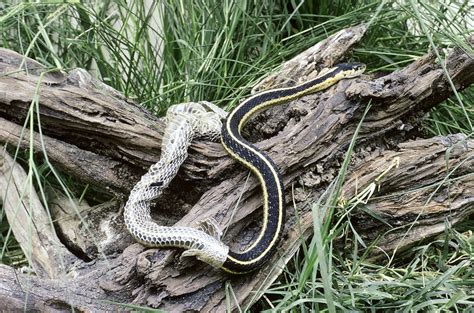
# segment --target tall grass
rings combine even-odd
[[[253,85],[287,59],[344,28],[361,23],[369,23],[369,31],[349,58],[368,64],[369,71],[394,71],[406,65],[430,50],[435,51],[441,65],[450,48],[458,45],[474,56],[464,38],[474,30],[472,16],[473,4],[467,1],[369,1],[199,0],[166,0],[153,2],[110,0],[25,2],[8,0],[0,3],[0,45],[31,57],[53,69],[68,70],[75,67],[87,68],[100,79],[159,115],[164,113],[170,105],[186,101],[208,100],[229,109],[250,92]],[[472,241],[472,224],[467,223],[462,230],[449,229],[435,240],[415,247],[409,260],[395,264],[375,265],[366,261],[364,251],[354,238],[353,253],[348,257],[333,248],[333,234],[348,234],[349,224],[331,213],[326,220],[315,219],[315,237],[299,253],[281,279],[268,290],[257,308],[336,311],[340,310],[373,311],[450,310],[461,311],[473,304]],[[432,110],[424,123],[427,134],[446,134],[460,132],[473,136],[474,88],[470,87]],[[2,263],[17,264],[20,252],[13,240],[4,238],[9,229],[4,220],[0,230],[3,247]],[[24,164],[27,170],[38,176],[38,184],[47,182],[32,155],[26,152]],[[332,203],[315,204],[315,211]],[[333,190],[327,198],[336,196]]]

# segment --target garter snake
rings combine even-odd
[[[274,89],[257,94],[245,100],[232,111],[227,118],[222,128],[221,136],[223,145],[230,155],[247,167],[257,176],[262,187],[263,197],[263,224],[259,236],[249,248],[242,252],[236,252],[230,251],[221,269],[233,273],[247,273],[261,266],[274,252],[283,230],[285,217],[285,209],[284,188],[280,174],[274,162],[263,152],[242,137],[241,130],[252,115],[271,106],[294,100],[305,95],[325,89],[342,79],[360,75],[365,69],[365,65],[358,63],[344,63],[337,65],[318,77],[293,87]]]
[[[192,256],[215,267],[234,274],[243,274],[255,270],[269,259],[274,253],[284,227],[285,211],[284,187],[278,168],[266,154],[242,137],[241,131],[246,123],[254,114],[271,106],[290,101],[311,93],[325,89],[343,79],[360,75],[365,69],[365,65],[358,63],[344,63],[327,70],[315,78],[293,87],[273,89],[256,94],[245,100],[231,111],[224,123],[219,120],[226,114],[222,110],[209,103],[192,103],[173,106],[168,110],[166,119],[168,122],[162,142],[161,160],[154,164],[134,187],[124,208],[124,220],[127,228],[136,240],[147,246],[158,247],[177,247],[184,248],[183,257]],[[262,228],[256,240],[245,251],[239,252],[230,251],[229,247],[220,240],[220,231],[212,220],[203,221],[201,229],[186,227],[170,227],[158,225],[151,219],[149,204],[151,200],[159,196],[176,174],[181,164],[187,158],[187,149],[194,135],[217,137],[220,131],[223,146],[231,156],[255,173],[262,187],[263,195],[263,221]]]

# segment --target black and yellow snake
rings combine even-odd
[[[144,245],[156,247],[178,247],[187,249],[182,256],[195,256],[200,260],[231,273],[238,274],[247,273],[256,269],[268,260],[273,254],[280,238],[284,227],[285,211],[284,187],[277,167],[268,156],[242,137],[241,130],[248,120],[256,113],[273,105],[280,104],[325,89],[343,79],[358,76],[365,70],[365,65],[358,63],[339,64],[313,79],[293,87],[274,89],[251,96],[236,107],[227,117],[223,126],[220,120],[226,115],[221,110],[209,104],[189,104],[169,110],[167,114],[168,124],[162,144],[162,153],[160,161],[153,165],[134,188],[125,207],[124,217],[127,228],[136,239]],[[158,196],[176,174],[179,167],[187,155],[187,148],[192,138],[196,134],[203,136],[218,136],[220,131],[223,145],[230,155],[253,171],[259,179],[263,193],[263,224],[259,236],[252,245],[242,252],[232,252],[220,239],[220,231],[212,220],[204,221],[200,230],[189,227],[166,227],[158,225],[150,217],[149,202]]]

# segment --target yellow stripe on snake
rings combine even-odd
[[[258,112],[271,106],[290,101],[311,93],[325,89],[343,79],[358,76],[366,69],[361,63],[338,64],[315,78],[304,83],[292,87],[275,89],[262,92],[250,97],[237,106],[227,117],[223,125],[221,121],[226,115],[224,111],[209,103],[192,103],[169,107],[166,118],[167,124],[162,144],[161,158],[149,170],[134,187],[124,210],[124,218],[126,226],[135,239],[146,246],[157,247],[177,247],[187,249],[181,256],[193,256],[202,261],[233,274],[243,274],[257,269],[273,255],[282,233],[285,213],[284,187],[277,167],[269,157],[241,136],[241,130],[249,119]],[[259,178],[263,194],[263,224],[259,236],[252,245],[242,252],[230,251],[229,247],[221,241],[219,228],[213,220],[204,220],[200,228],[184,227],[165,227],[157,224],[151,219],[149,205],[151,200],[159,196],[163,189],[167,187],[177,172],[180,166],[187,156],[187,149],[194,136],[204,136],[212,138],[221,136],[223,146],[231,156],[251,170]]]

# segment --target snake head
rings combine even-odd
[[[207,263],[216,268],[220,268],[227,258],[229,247],[222,243],[221,238],[222,232],[219,227],[217,222],[213,217],[209,217],[204,220],[199,222],[198,231],[202,232],[200,237],[203,239],[198,242],[196,241],[190,249],[186,251],[181,255],[181,259],[194,256],[201,261]]]
[[[226,260],[229,252],[229,247],[225,245],[219,241],[214,241],[207,244],[196,244],[195,247],[189,249],[183,252],[180,258],[180,262],[185,262],[185,259],[191,257],[195,257],[199,260],[208,264],[216,268],[220,268]]]
[[[335,68],[342,73],[343,73],[344,78],[351,78],[356,77],[360,75],[365,71],[366,67],[366,65],[362,63],[356,62],[352,62],[354,63],[343,63],[337,64]]]

